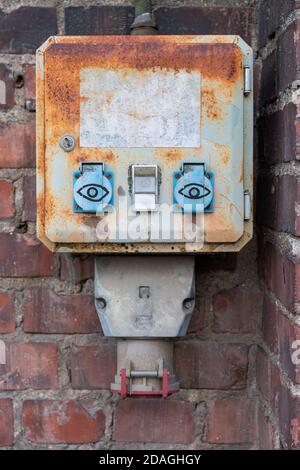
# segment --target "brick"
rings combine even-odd
[[[263,319],[263,338],[267,345],[274,354],[279,354],[280,363],[281,367],[293,382],[299,384],[300,382],[300,326],[296,325],[292,320],[278,310],[276,306],[272,300],[266,297],[264,302]]]
[[[105,424],[105,418],[103,413],[98,406],[93,406],[86,402],[80,402],[73,400],[64,401],[44,400],[26,400],[23,406],[22,423],[25,430],[25,439],[37,443],[54,443],[75,444],[95,442],[99,441],[103,435]]]
[[[269,297],[265,295],[263,306],[263,310],[262,329],[263,338],[268,347],[273,353],[277,354],[279,351],[278,323],[278,316],[279,314],[276,307],[274,303]]]
[[[24,86],[25,102],[25,108],[29,111],[35,111],[36,109],[36,92],[35,69],[35,65],[24,64],[23,69],[24,80],[25,88]]]
[[[205,326],[205,299],[206,298],[197,296],[196,299],[195,309],[192,315],[192,316],[188,329],[188,333],[195,333],[201,331]]]
[[[292,22],[285,31],[279,36],[277,47],[271,54],[264,59],[262,67],[261,88],[261,96],[260,103],[263,106],[272,101],[277,97],[278,93],[283,91],[295,81],[299,79],[299,71],[300,49],[298,38],[300,27],[300,20]]]
[[[0,166],[3,168],[17,168],[28,167],[30,168],[35,167],[35,122],[31,120],[30,122],[22,123],[13,122],[0,124],[0,146],[1,150],[0,157]]]
[[[126,35],[130,34],[130,27],[134,20],[134,8],[129,6],[108,6],[74,7],[69,7],[65,9],[65,31],[67,35]]]
[[[289,310],[294,314],[300,314],[300,308],[299,302],[300,298],[300,265],[296,263],[283,254],[270,242],[265,242],[263,249],[263,261],[264,277],[267,288],[271,290],[288,310]]]
[[[268,39],[274,37],[275,33],[279,26],[281,18],[282,19],[294,10],[295,4],[295,0],[276,0],[274,3],[274,0],[265,0],[260,3],[259,14],[259,26],[258,43],[259,47],[263,47],[267,43]]]
[[[296,325],[294,322],[284,315],[279,313],[278,316],[279,347],[281,367],[294,383],[300,384],[300,326]]]
[[[236,269],[237,263],[237,253],[213,253],[205,254],[204,252],[203,256],[196,258],[195,262],[196,266],[196,273],[200,274],[204,272],[215,271],[231,271]]]
[[[246,384],[247,366],[248,362],[247,357],[247,346],[240,344],[224,344],[219,342],[207,341],[183,341],[175,344],[175,368],[182,388],[224,389],[241,389],[245,388]]]
[[[30,176],[24,176],[23,181],[23,190],[24,206],[22,215],[22,219],[25,221],[35,222],[36,218],[36,213],[37,209],[36,204],[36,175]]]
[[[0,292],[0,334],[6,333],[10,333],[14,332],[15,328],[15,315],[14,300],[13,296],[9,293],[5,292]]]
[[[5,110],[9,109],[13,107],[15,103],[14,92],[13,79],[12,74],[9,68],[4,64],[0,64],[0,110]]]
[[[299,78],[298,67],[299,58],[298,54],[298,50],[296,35],[297,29],[299,32],[300,22],[298,21],[292,23],[280,37],[278,41],[278,85],[279,91],[282,91],[292,84],[292,82]]]
[[[250,8],[228,7],[182,7],[176,8],[169,8],[165,7],[157,8],[154,12],[155,20],[160,34],[164,35],[177,34],[203,34],[235,34],[240,35],[247,42],[251,45],[252,11]]]
[[[269,418],[266,416],[262,408],[260,407],[259,406],[258,417],[258,434],[259,446],[259,450],[270,450],[274,449],[274,430]]]
[[[106,344],[104,343],[99,346],[76,347],[72,352],[71,359],[71,375],[72,387],[76,389],[110,389],[111,384],[114,380],[117,368],[116,355],[116,347],[114,342],[112,341]]]
[[[300,179],[294,175],[283,175],[279,176],[269,175],[261,175],[258,179],[258,200],[261,201],[258,208],[258,221],[261,225],[268,226],[278,231],[291,233],[294,235],[300,235],[300,218],[298,215],[298,206],[300,202]]]
[[[94,296],[89,294],[59,295],[50,289],[44,288],[36,288],[27,290],[24,306],[24,331],[35,333],[57,333],[62,334],[85,333],[93,333],[101,331],[100,323],[94,305]]]
[[[31,235],[27,234],[11,233],[2,233],[0,236],[0,276],[7,277],[24,277],[47,276],[53,276],[55,269],[55,255],[50,252],[47,248]]]
[[[65,281],[74,282],[80,282],[94,277],[94,257],[91,255],[82,255],[64,254],[60,256],[60,276],[61,280]]]
[[[251,288],[247,286],[240,287],[239,286],[231,289],[218,292],[213,298],[213,305],[214,317],[213,330],[216,332],[247,333],[255,333],[257,328],[258,316],[261,306],[261,292],[256,288]]]
[[[279,395],[278,402],[278,410],[279,426],[282,437],[283,436],[285,443],[285,447],[290,450],[295,449],[300,449],[300,397],[293,396],[290,390],[286,386],[282,385]]]
[[[260,105],[263,106],[277,98],[278,92],[278,73],[277,66],[278,68],[277,59],[277,49],[276,49],[265,58],[262,64],[261,78],[260,99]]]
[[[273,413],[277,413],[277,407],[278,397],[281,386],[280,373],[278,367],[273,363],[271,361],[264,351],[259,347],[257,354],[256,362],[257,364],[256,370],[257,378],[257,386],[264,399],[269,403],[273,411]]]
[[[193,440],[194,423],[193,425],[193,405],[180,401],[174,401],[143,399],[138,400],[134,399],[119,401],[117,409],[115,421],[115,427],[113,436],[113,440],[120,442],[139,442],[155,443],[187,444]]]
[[[14,203],[14,190],[13,183],[9,181],[4,180],[0,180],[0,218],[9,218],[13,216],[15,212]]]
[[[0,447],[9,447],[13,445],[14,436],[13,438],[14,431],[13,430],[14,426],[13,415],[13,404],[11,399],[0,399]]]
[[[270,115],[264,115],[259,121],[259,156],[260,160],[269,165],[277,163],[292,161],[296,159],[296,129],[297,123],[296,119],[297,113],[297,108],[294,103],[290,103],[284,107],[284,108]]]
[[[35,53],[36,50],[48,37],[57,33],[56,18],[56,13],[55,8],[29,7],[22,7],[7,13],[0,9],[0,51],[3,53],[20,54],[29,53]]]
[[[21,343],[5,342],[6,346],[6,365],[0,365],[0,390],[20,390],[29,388],[38,389],[48,389],[57,388],[58,384],[58,351],[56,345],[48,343]]]
[[[254,403],[252,400],[245,398],[227,398],[229,399],[217,400],[209,403],[208,420],[208,434],[207,438],[210,443],[220,444],[221,443],[228,444],[253,443],[255,434],[255,408]]]

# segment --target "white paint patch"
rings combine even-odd
[[[200,147],[200,72],[173,71],[158,69],[140,72],[123,69],[111,70],[88,68],[81,71],[80,78],[80,143],[81,147],[174,147]]]

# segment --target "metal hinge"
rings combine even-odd
[[[251,216],[251,200],[249,191],[245,191],[244,194],[244,220],[250,220]]]
[[[250,66],[244,66],[244,95],[246,96],[250,94],[252,90],[251,83],[251,71]]]

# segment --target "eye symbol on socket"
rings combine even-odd
[[[205,197],[209,195],[210,194],[210,190],[206,187],[200,184],[194,183],[190,183],[188,184],[187,184],[178,191],[181,195],[189,199],[200,199]]]
[[[104,186],[96,184],[87,184],[83,186],[77,191],[79,195],[88,200],[92,202],[101,202],[109,192]]]

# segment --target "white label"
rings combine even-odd
[[[81,71],[80,78],[80,146],[88,147],[200,147],[200,72],[172,71],[159,69],[150,71],[134,71],[125,69],[109,70],[90,68]]]

